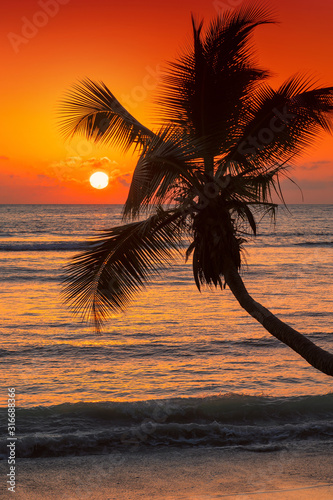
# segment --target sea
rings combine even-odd
[[[15,389],[17,457],[50,457],[111,453],[160,447],[186,448],[207,446],[269,451],[305,442],[333,443],[333,379],[312,368],[302,358],[269,334],[243,310],[227,288],[198,291],[194,283],[190,262],[186,263],[184,255],[167,268],[144,290],[124,313],[111,317],[100,335],[70,311],[61,298],[61,275],[65,264],[86,246],[86,241],[98,231],[122,223],[122,205],[0,205],[0,300],[1,322],[0,335],[1,391],[0,406],[1,436],[7,436],[7,409],[8,389]],[[267,219],[260,220],[258,235],[249,239],[245,247],[242,277],[251,295],[279,317],[325,349],[333,352],[332,277],[333,247],[333,205],[302,205],[279,206],[275,223]],[[6,441],[2,440],[0,452],[2,460],[7,458]]]

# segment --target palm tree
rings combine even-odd
[[[62,103],[62,131],[68,139],[78,133],[96,142],[121,146],[125,151],[132,147],[139,155],[123,214],[126,224],[103,231],[89,243],[85,252],[77,256],[66,266],[64,296],[75,312],[80,312],[99,329],[111,313],[122,311],[137,293],[180,253],[185,237],[191,239],[185,258],[192,257],[194,278],[199,291],[202,286],[229,287],[241,306],[270,333],[298,353],[316,369],[333,376],[333,355],[317,346],[307,338],[280,320],[250,296],[239,273],[242,262],[242,250],[248,236],[256,234],[258,217],[268,214],[274,217],[277,205],[273,201],[272,194],[277,193],[283,203],[279,179],[287,174],[288,165],[304,151],[321,130],[330,131],[329,117],[333,109],[333,87],[319,88],[303,75],[293,76],[275,90],[265,82],[270,73],[257,66],[253,58],[251,35],[257,26],[274,22],[269,11],[259,7],[244,7],[216,17],[204,32],[202,22],[196,22],[192,17],[193,43],[176,62],[169,63],[156,99],[159,120],[156,130],[149,129],[136,120],[120,103],[104,84],[86,79],[74,86]]]

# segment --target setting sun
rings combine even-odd
[[[103,172],[96,172],[90,176],[90,182],[91,186],[97,189],[103,189],[108,186],[109,180],[109,178],[107,174]]]

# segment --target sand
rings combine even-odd
[[[7,491],[2,480],[0,497],[18,500],[65,499],[117,500],[152,500],[159,499],[172,500],[253,499],[270,499],[275,500],[290,499],[333,500],[333,451],[327,444],[304,444],[298,447],[267,452],[210,448],[181,449],[169,448],[94,456],[23,459],[17,461],[17,483],[15,495]],[[7,472],[7,464],[4,460],[1,464],[1,474],[3,479]]]

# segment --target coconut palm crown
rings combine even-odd
[[[223,14],[215,18],[206,29],[192,18],[193,42],[178,60],[169,64],[163,76],[159,92],[155,100],[159,120],[155,130],[145,127],[127,111],[105,85],[85,79],[70,90],[61,105],[61,129],[67,139],[79,133],[96,142],[120,146],[125,151],[131,148],[139,155],[124,209],[124,225],[105,230],[89,243],[85,252],[77,256],[66,266],[64,294],[74,311],[81,313],[99,329],[109,315],[123,310],[138,292],[181,252],[185,237],[190,243],[184,256],[192,259],[194,278],[199,291],[203,285],[229,287],[241,306],[277,338],[292,348],[316,368],[329,375],[333,375],[333,356],[281,321],[249,295],[239,273],[242,263],[242,248],[248,237],[256,234],[258,218],[268,213],[274,217],[277,205],[272,202],[274,192],[283,200],[279,179],[287,174],[288,166],[297,158],[322,130],[331,131],[330,119],[333,108],[333,87],[320,88],[302,75],[293,76],[275,90],[266,81],[270,73],[256,65],[250,37],[258,26],[274,22],[271,13],[264,8],[247,6]]]

